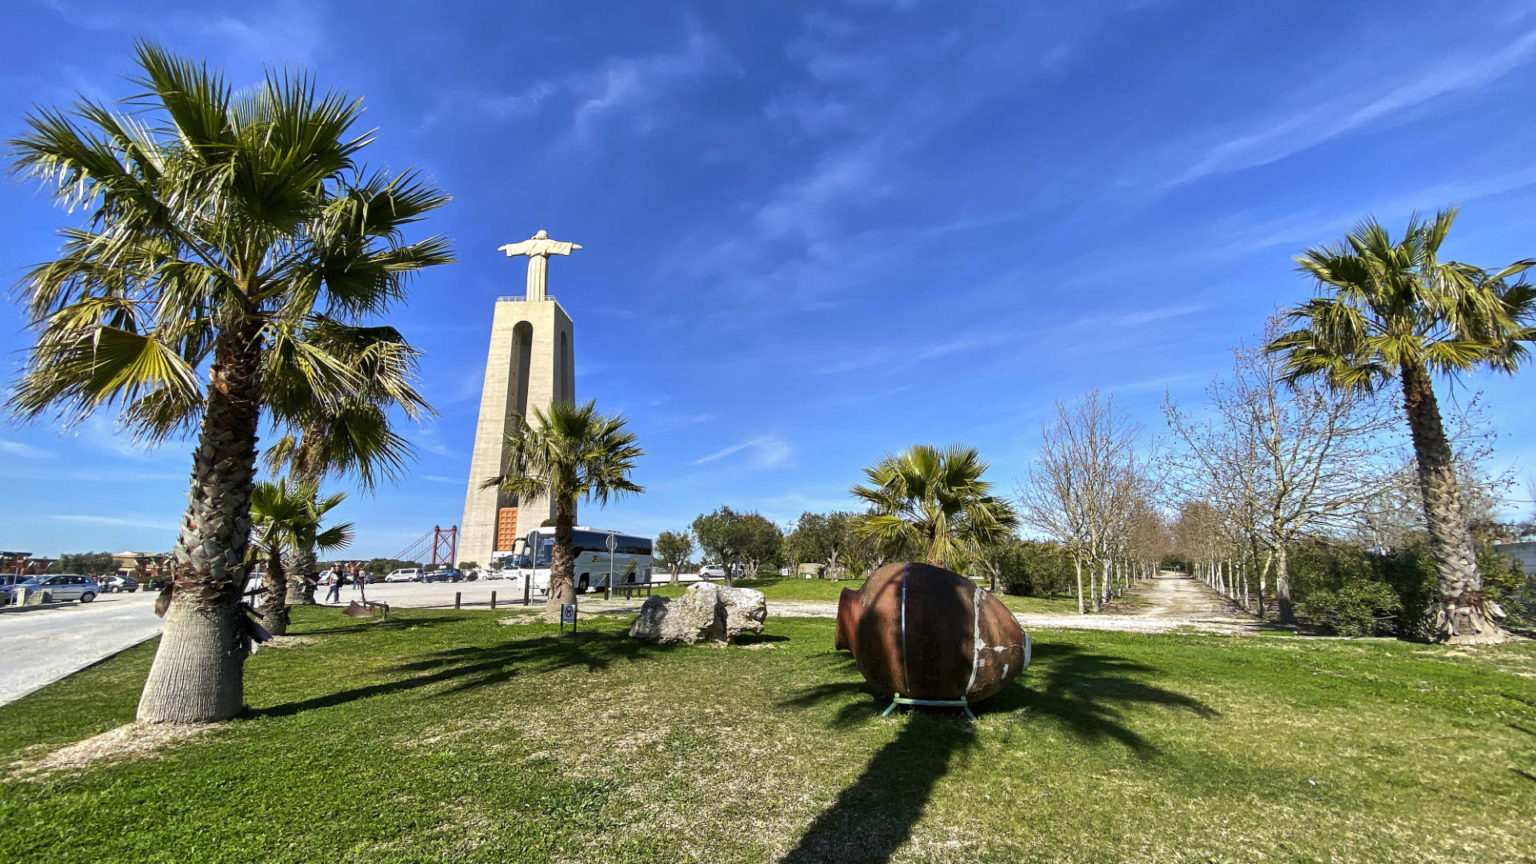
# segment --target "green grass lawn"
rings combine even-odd
[[[357,621],[314,607],[297,610],[295,632],[314,641],[260,652],[247,666],[248,715],[153,757],[0,782],[0,861],[125,862],[620,861],[624,862],[905,861],[1518,861],[1536,856],[1536,645],[1464,651],[1392,642],[1035,630],[1035,664],[1018,682],[982,706],[974,726],[946,712],[882,718],[846,654],[832,652],[831,620],[771,618],[766,634],[742,646],[655,648],[621,636],[626,620],[583,622],[579,638],[554,639],[552,625],[498,626],[496,613],[401,609],[387,622]],[[154,648],[146,644],[0,709],[7,766],[129,721]]]
[[[864,584],[862,579],[833,581],[826,579],[807,579],[799,577],[762,576],[755,580],[738,580],[737,585],[762,591],[770,604],[774,601],[816,601],[836,603],[843,589],[857,590]],[[1074,598],[1049,598],[1023,597],[999,594],[999,598],[1014,612],[1047,613],[1076,613],[1076,602]],[[688,586],[688,582],[675,586],[658,587],[654,592],[664,596],[680,596]],[[664,574],[657,579],[665,579]]]

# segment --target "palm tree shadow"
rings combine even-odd
[[[980,713],[1015,712],[1052,719],[1089,743],[1110,739],[1119,742],[1143,758],[1155,755],[1158,749],[1129,725],[1128,709],[1137,705],[1163,705],[1192,712],[1201,718],[1214,719],[1220,714],[1198,699],[1148,683],[1145,679],[1158,670],[1153,667],[1113,655],[1093,652],[1071,645],[1047,644],[1034,646],[1034,663],[1023,677],[1033,686],[1010,686],[979,708]]]
[[[643,655],[669,650],[669,646],[661,646],[632,639],[618,633],[584,633],[577,637],[555,638],[550,637],[521,639],[489,646],[467,646],[445,650],[421,659],[392,667],[388,672],[399,676],[383,682],[344,690],[247,712],[248,717],[280,717],[343,704],[376,696],[405,692],[447,683],[452,685],[430,693],[432,698],[464,692],[503,683],[523,672],[544,673],[579,667],[591,672],[607,670],[615,661],[637,659]]]
[[[906,842],[937,782],[947,774],[955,754],[974,745],[974,735],[968,724],[958,719],[917,714],[907,718],[897,738],[879,749],[858,779],[840,793],[833,805],[818,816],[801,837],[796,846],[780,859],[781,864],[814,864],[818,862],[886,862]]]
[[[812,822],[780,864],[809,864],[813,862],[886,862],[907,841],[936,784],[949,772],[957,754],[974,746],[976,734],[966,722],[954,716],[916,713],[907,718],[897,738],[876,752],[858,779],[839,794],[835,802]],[[1025,676],[1035,687],[1015,683],[974,709],[981,715],[1014,714],[1027,721],[1032,716],[1047,717],[1088,741],[1115,740],[1143,759],[1154,755],[1157,749],[1129,725],[1128,709],[1135,705],[1164,705],[1193,712],[1204,719],[1220,715],[1199,700],[1145,682],[1155,668],[1121,658],[1064,645],[1036,645],[1035,664]],[[822,703],[842,703],[827,724],[835,729],[873,720],[883,708],[883,699],[858,700],[849,698],[867,690],[850,655],[840,654],[830,658],[835,671],[846,671],[848,679],[808,687],[779,705],[806,710]]]

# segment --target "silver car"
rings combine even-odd
[[[55,602],[77,600],[83,603],[88,603],[95,599],[101,592],[100,586],[94,577],[71,574],[55,574],[57,575],[35,576],[16,585],[17,589],[24,588],[35,591],[41,591],[50,600]]]

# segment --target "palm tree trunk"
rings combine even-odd
[[[293,566],[288,576],[286,603],[290,605],[315,605],[316,575],[318,571],[315,549],[312,544],[300,543],[293,553]],[[314,459],[300,459],[290,473],[291,482],[299,486],[311,485],[317,488],[322,473]],[[305,429],[301,442],[309,442],[309,436],[322,434],[320,430]]]
[[[261,626],[274,636],[285,635],[289,621],[289,614],[285,594],[287,583],[280,550],[273,550],[268,557],[267,566],[263,579],[263,584],[266,589],[266,596],[260,607]]]
[[[260,330],[253,322],[239,332],[222,334],[216,346],[205,412],[194,457],[188,500],[173,553],[174,569],[172,593],[161,640],[138,705],[137,717],[140,722],[211,723],[234,716],[243,708],[243,664],[248,652],[249,623],[239,603],[247,572],[246,553],[251,529],[250,502],[254,481],[259,415]]]
[[[1438,596],[1427,610],[1432,640],[1454,644],[1498,644],[1511,638],[1496,622],[1504,613],[1485,597],[1471,538],[1466,526],[1459,495],[1452,452],[1444,432],[1431,380],[1421,364],[1405,365],[1400,373],[1404,402],[1417,462],[1417,471],[1429,536],[1431,553],[1436,565]]]
[[[555,519],[555,534],[551,557],[551,573],[544,617],[546,621],[559,621],[561,605],[577,602],[574,581],[573,530],[575,516],[574,500],[561,496],[557,499]]]

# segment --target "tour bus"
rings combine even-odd
[[[652,539],[578,525],[573,530],[573,546],[575,585],[577,591],[601,590],[608,585],[611,571],[614,585],[650,582],[652,572]],[[511,578],[519,580],[531,574],[533,588],[540,591],[548,591],[555,527],[540,527],[519,541],[511,558],[507,559]],[[615,550],[610,557],[607,546],[608,537],[614,537]]]

